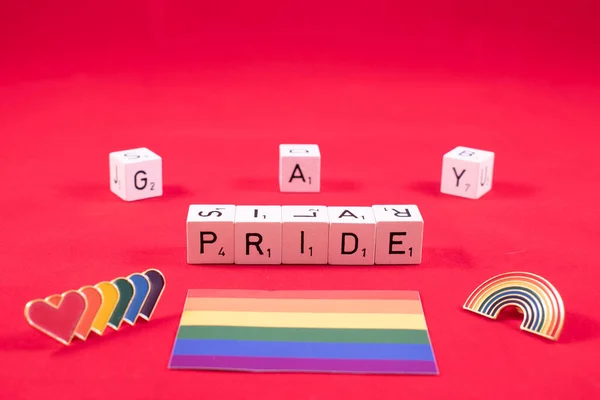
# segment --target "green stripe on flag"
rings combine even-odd
[[[290,342],[320,342],[343,343],[395,343],[418,344],[428,344],[429,341],[427,330],[399,330],[377,329],[325,329],[303,328],[274,328],[252,327],[222,326],[180,326],[177,337],[179,339],[208,339],[231,340],[275,341]]]

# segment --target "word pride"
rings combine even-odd
[[[346,265],[405,264],[421,264],[424,219],[416,205],[374,205],[370,207],[284,206],[190,205],[187,218],[187,263],[192,264],[319,264]]]

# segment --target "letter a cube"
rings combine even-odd
[[[153,152],[146,148],[138,148],[134,149],[109,153],[110,179],[110,188],[112,192],[125,201],[133,201],[162,196],[163,192],[162,171],[162,158]]]
[[[420,264],[422,257],[423,229],[424,225],[421,213],[416,205],[373,205],[373,209],[377,226],[376,234],[375,255],[375,264],[394,264],[398,265],[407,264]]]
[[[328,263],[334,265],[374,265],[374,259],[376,224],[373,212],[372,207],[328,207],[328,212],[330,224],[329,251]]]
[[[318,145],[312,144],[281,144],[279,150],[279,179],[280,191],[285,192],[320,192],[321,157]]]
[[[234,235],[235,205],[190,205],[186,223],[187,249],[187,260],[188,264],[234,264]]]
[[[495,154],[492,152],[459,146],[444,155],[442,165],[441,188],[441,193],[473,199],[478,199],[491,190],[492,184]]]

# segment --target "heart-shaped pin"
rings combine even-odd
[[[98,313],[103,301],[101,292],[96,288],[92,286],[86,286],[77,290],[85,296],[87,304],[86,312],[81,319],[77,328],[75,334],[79,339],[86,340],[86,339],[91,331],[92,325],[95,318]]]
[[[154,311],[157,304],[160,299],[165,287],[165,278],[163,274],[159,271],[155,269],[150,269],[144,272],[144,273],[150,282],[150,290],[140,312],[140,317],[147,321],[149,321]]]
[[[76,291],[69,291],[64,293],[58,305],[54,305],[50,301],[42,299],[33,300],[26,304],[25,309],[25,318],[30,325],[65,345],[69,345],[74,336],[79,323],[87,308],[87,303],[84,295]]]

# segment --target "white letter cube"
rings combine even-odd
[[[282,219],[283,223],[282,236],[282,264],[327,264],[328,260],[329,220],[326,206],[282,206]]]
[[[285,192],[320,192],[321,157],[318,145],[312,144],[281,144],[279,148],[279,179],[280,191]]]
[[[187,245],[187,262],[191,264],[234,264],[234,235],[235,205],[190,205],[188,212],[186,225]]]
[[[330,226],[329,251],[328,263],[334,265],[374,265],[374,259],[376,224],[373,212],[372,207],[328,207]]]
[[[494,162],[494,153],[492,152],[459,146],[447,153],[443,156],[441,186],[441,192],[447,194],[473,199],[478,199],[492,189],[492,185]]]
[[[162,171],[162,158],[146,148],[138,148],[134,149],[109,153],[110,179],[110,187],[111,191],[125,201],[133,201],[162,196],[163,192]]]
[[[234,238],[235,248],[235,264],[281,264],[282,227],[281,206],[237,206],[235,217],[235,234]]]
[[[375,256],[375,264],[420,264],[422,257],[423,232],[424,222],[421,213],[416,205],[373,205],[373,210],[377,226],[376,233]]]

